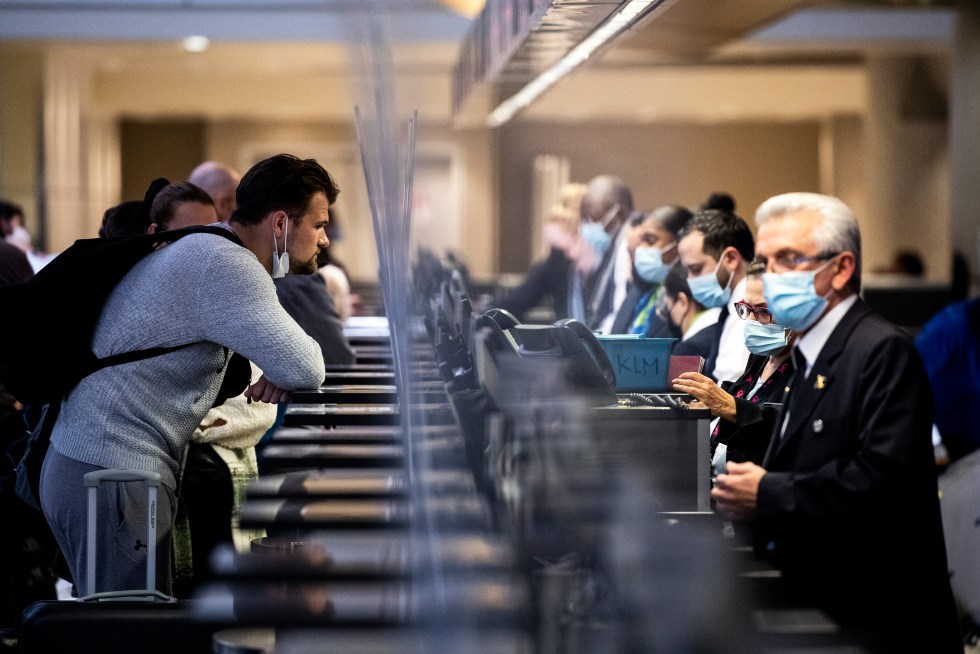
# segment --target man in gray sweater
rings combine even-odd
[[[170,593],[170,540],[176,504],[174,495],[181,452],[216,399],[232,350],[255,363],[264,373],[244,391],[252,401],[277,403],[289,400],[291,390],[319,387],[325,375],[320,346],[281,307],[270,275],[315,272],[317,253],[329,243],[325,233],[329,206],[340,192],[332,178],[316,161],[280,154],[259,162],[243,177],[237,191],[237,207],[226,225],[241,241],[244,247],[215,234],[191,234],[145,257],[132,268],[112,292],[100,316],[91,347],[98,357],[160,346],[188,345],[158,356],[102,369],[82,380],[63,400],[42,470],[41,505],[69,565],[77,590],[86,591],[86,494],[81,478],[89,471],[107,468],[126,468],[157,472],[163,475],[156,508],[158,590]],[[103,484],[99,490],[96,591],[140,588],[145,585],[147,495],[141,483]]]

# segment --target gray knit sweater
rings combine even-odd
[[[166,485],[174,488],[181,451],[215,400],[228,358],[224,346],[254,362],[271,382],[284,389],[316,388],[326,376],[320,348],[281,307],[270,275],[250,251],[218,235],[198,234],[184,237],[141,260],[114,289],[101,314],[93,342],[93,352],[100,357],[139,349],[195,343],[177,351],[130,363],[105,368],[83,379],[64,400],[51,439],[52,447],[69,458],[107,468],[132,468],[160,472]]]

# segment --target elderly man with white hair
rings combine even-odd
[[[860,229],[852,211],[837,198],[810,193],[790,193],[767,199],[757,210],[756,256],[765,261],[764,294],[774,321],[799,334],[793,357],[796,370],[765,452],[760,452],[762,464],[729,462],[727,474],[719,474],[712,496],[717,511],[725,517],[753,522],[758,550],[781,571],[788,590],[799,604],[820,608],[870,652],[920,652],[962,654],[963,644],[949,582],[937,487],[937,474],[931,437],[933,402],[925,369],[908,335],[873,312],[859,297],[861,256]]]

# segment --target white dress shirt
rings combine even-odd
[[[735,381],[743,374],[750,354],[745,346],[744,337],[744,321],[736,315],[734,307],[735,303],[743,299],[747,279],[743,278],[734,288],[727,305],[728,315],[722,326],[722,332],[715,367],[711,374],[719,383],[726,381]]]

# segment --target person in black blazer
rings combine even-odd
[[[795,375],[760,465],[749,462],[728,464],[728,473],[719,475],[711,493],[717,512],[730,519],[754,520],[758,549],[779,569],[796,605],[817,606],[871,652],[920,652],[962,654],[963,644],[949,581],[938,494],[936,465],[931,440],[933,402],[923,364],[907,334],[871,311],[860,299],[860,232],[852,211],[837,198],[809,193],[792,193],[770,198],[758,208],[756,254],[767,263],[763,289],[774,320],[800,334],[794,352]]]
[[[617,262],[627,257],[625,239],[627,231],[625,227],[626,221],[633,212],[633,200],[631,190],[620,177],[604,174],[592,178],[587,184],[580,203],[581,234],[599,259],[598,265],[583,282],[582,293],[584,299],[585,321],[591,330],[608,332],[621,302],[620,297],[625,297],[625,286],[627,282],[627,270],[617,271]]]
[[[550,248],[546,258],[535,263],[529,268],[522,284],[512,289],[497,303],[497,307],[504,309],[515,315],[520,321],[525,322],[529,311],[535,308],[548,306],[552,309],[553,319],[574,318],[585,321],[584,299],[582,295],[582,279],[597,266],[598,257],[584,242],[580,235],[580,209],[581,199],[585,191],[585,184],[570,183],[563,186],[560,201],[550,208],[544,228],[544,238]]]

